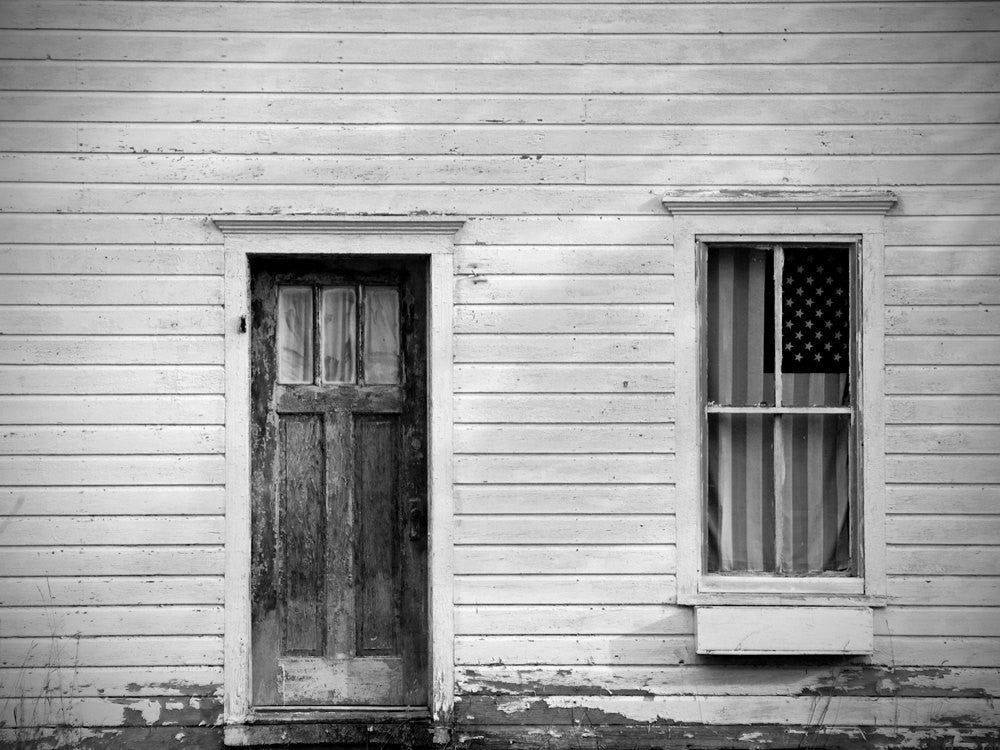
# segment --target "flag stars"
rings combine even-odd
[[[786,252],[786,263],[781,281],[782,299],[784,300],[782,325],[783,337],[780,347],[788,372],[803,372],[844,371],[844,365],[849,359],[847,348],[849,339],[847,325],[850,317],[846,297],[849,287],[846,264],[837,265],[837,259],[826,253],[811,255],[794,248]]]

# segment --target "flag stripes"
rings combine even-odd
[[[708,572],[749,572],[797,574],[847,570],[850,563],[849,459],[851,414],[772,414],[763,409],[761,414],[707,413],[708,458],[706,521],[708,541],[706,565]],[[707,260],[707,402],[722,406],[765,406],[774,404],[775,316],[773,248],[756,246],[710,245]],[[794,264],[786,265],[781,291],[805,289],[794,305],[785,305],[786,312],[805,308],[792,331],[812,332],[802,321],[823,323],[823,336],[832,341],[849,338],[849,310],[842,309],[849,280],[833,269],[849,267],[846,247],[838,258],[830,247],[817,254],[794,251]],[[825,358],[812,357],[819,365],[835,372],[810,372],[800,358],[794,372],[781,374],[785,405],[847,405],[848,376],[839,359],[834,368],[830,347]],[[823,310],[816,313],[805,300],[822,300]],[[801,336],[791,355],[806,351]],[[824,276],[809,264],[826,265]]]

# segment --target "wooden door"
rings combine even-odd
[[[426,448],[426,278],[424,260],[400,257],[374,259],[338,256],[332,259],[264,257],[251,262],[252,666],[253,704],[259,706],[426,706],[428,698]]]

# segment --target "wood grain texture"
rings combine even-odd
[[[105,394],[222,394],[223,369],[217,366],[129,366],[97,365],[84,367],[69,365],[42,366],[34,365],[0,366],[0,392],[6,395],[21,394],[67,395],[76,394],[92,395]]]
[[[221,666],[222,642],[221,636],[96,636],[92,637],[6,638],[0,639],[0,667],[8,668],[19,667],[131,666],[175,665],[180,666]]]
[[[0,412],[3,422],[13,424],[223,424],[223,401],[220,395],[165,395],[149,396],[127,395],[122,396],[102,395],[88,396],[34,395],[16,396],[0,396]]]
[[[69,636],[170,635],[180,633],[195,635],[217,635],[222,633],[222,607],[197,607],[176,605],[146,607],[132,606],[127,607],[109,606],[82,608],[7,607],[0,637]]]
[[[390,101],[380,95],[332,95],[321,98],[303,94],[232,95],[222,98],[210,93],[165,94],[153,91],[139,99],[126,93],[90,92],[84,93],[62,92],[57,96],[40,92],[0,92],[0,106],[14,121],[89,121],[189,123],[198,118],[206,122],[310,124],[330,123],[355,124],[419,123],[436,124],[576,124],[581,123],[651,125],[676,124],[848,124],[883,125],[921,123],[980,124],[995,120],[1000,109],[995,96],[984,93],[897,94],[890,97],[876,97],[866,94],[784,95],[753,94],[713,95],[705,94],[649,95],[623,103],[614,95],[542,97],[526,95],[439,95],[429,100],[428,96],[399,94]],[[115,242],[111,238],[72,241]],[[600,244],[616,244],[614,239]]]
[[[36,572],[30,569],[21,571],[21,578],[15,570],[10,570],[0,586],[0,604],[6,607],[62,607],[174,605],[222,605],[224,592],[220,564],[216,562],[213,574],[201,575],[186,572],[170,575],[173,571],[164,565],[165,575],[142,575],[141,569],[119,571],[121,575],[91,575],[83,578],[78,575],[80,568],[47,576],[41,568]],[[92,554],[78,557],[77,562],[84,565],[95,558],[91,551],[83,550]],[[142,556],[136,555],[132,560],[139,560]]]
[[[673,430],[671,425],[656,424],[652,425],[584,425],[578,424],[550,425],[519,424],[503,425],[463,425],[455,425],[455,453],[484,454],[566,453],[671,453],[673,449]],[[991,435],[985,434],[981,437],[986,441]]]
[[[675,571],[675,554],[672,546],[658,543],[602,544],[583,543],[565,544],[530,544],[519,541],[503,545],[460,545],[455,548],[455,574],[500,574],[504,575],[561,574],[669,574]]]
[[[125,364],[202,365],[223,364],[221,336],[185,336],[160,334],[156,336],[116,336],[4,335],[0,341],[0,364],[9,365]]]
[[[222,574],[224,557],[222,546],[168,546],[160,545],[146,547],[120,544],[113,546],[78,546],[66,547],[24,546],[0,548],[0,563],[8,576],[79,576],[82,570],[90,576],[109,576],[124,575],[151,576],[174,575],[214,576]]]
[[[223,444],[223,429],[218,426],[156,426],[79,427],[51,426],[19,427],[0,427],[0,454],[60,454],[64,455],[87,454],[126,455],[131,454],[222,454]]]
[[[631,362],[625,363],[554,363],[550,362],[508,363],[477,362],[469,364],[456,364],[455,369],[455,390],[459,393],[570,393],[633,392],[640,393],[671,392],[675,382],[672,364]]]
[[[223,501],[224,489],[220,486],[159,486],[136,485],[128,486],[52,487],[48,486],[0,488],[0,516],[51,516],[58,515],[82,516],[203,515],[223,515]]]
[[[47,669],[32,668],[21,670],[8,669],[0,670],[0,697],[57,697],[71,694],[77,696],[218,696],[222,683],[222,671],[217,667],[91,667],[78,669]]]
[[[508,485],[455,485],[456,514],[472,515],[485,514],[553,514],[628,513],[651,514],[671,513],[674,508],[674,489],[672,485],[627,485],[601,486],[578,484],[553,485],[549,484],[539,485],[512,484]]]
[[[153,335],[166,331],[180,335],[219,335],[222,328],[221,308],[213,306],[155,307],[137,306],[93,306],[62,305],[41,307],[13,306],[0,308],[0,331],[5,334],[28,334]]]
[[[889,669],[860,665],[804,665],[793,667],[748,666],[730,659],[722,672],[713,664],[650,667],[620,666],[525,667],[489,666],[466,667],[459,672],[458,679],[465,692],[475,695],[517,695],[519,683],[525,682],[535,695],[669,695],[684,694],[691,684],[698,684],[700,693],[708,695],[877,695],[879,680],[887,677],[892,681],[896,695],[913,697],[962,694],[972,697],[995,694],[998,686],[993,670],[981,668]]]
[[[652,6],[623,3],[609,7],[577,4],[573,14],[558,6],[538,6],[513,19],[502,6],[467,5],[448,15],[429,13],[423,4],[392,4],[388,7],[343,5],[334,15],[321,6],[286,4],[269,14],[245,13],[236,5],[223,4],[212,9],[209,3],[191,3],[178,10],[166,3],[155,2],[140,10],[122,2],[106,5],[92,0],[78,4],[52,18],[44,2],[22,3],[6,15],[6,28],[52,28],[54,21],[78,29],[177,30],[278,31],[340,31],[363,32],[416,31],[458,32],[473,28],[496,28],[506,33],[547,31],[569,33],[642,33],[652,27],[688,32],[791,32],[872,30],[884,25],[897,31],[943,31],[1000,30],[1000,24],[988,8],[975,3],[930,2],[921,14],[913,14],[894,3],[875,3],[847,16],[831,5],[791,9],[762,3],[737,20],[725,5],[708,6],[695,15],[670,4]]]
[[[452,63],[478,59],[485,63],[690,63],[701,64],[738,63],[808,63],[992,62],[996,32],[914,32],[839,34],[839,45],[825,45],[823,33],[804,33],[786,37],[777,50],[768,45],[769,34],[746,34],[726,41],[711,33],[671,33],[668,28],[655,33],[580,35],[506,33],[495,29],[461,34],[421,33],[397,33],[391,48],[379,48],[375,43],[383,39],[379,33],[317,34],[304,30],[279,35],[263,32],[244,32],[222,35],[206,32],[91,32],[74,36],[63,31],[25,30],[0,32],[1,59],[20,59],[217,62]],[[917,44],[928,51],[915,52]]]
[[[461,543],[469,545],[518,544],[604,544],[610,539],[621,539],[637,545],[670,543],[674,535],[673,517],[668,515],[656,516],[644,516],[636,514],[612,515],[594,515],[575,517],[565,514],[545,517],[537,514],[526,514],[522,516],[505,515],[495,516],[476,515],[455,517],[456,529]]]

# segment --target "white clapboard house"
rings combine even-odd
[[[0,0],[0,746],[15,748],[212,748],[285,744],[487,750],[886,748],[997,750],[1000,733],[1000,2],[973,0]]]

